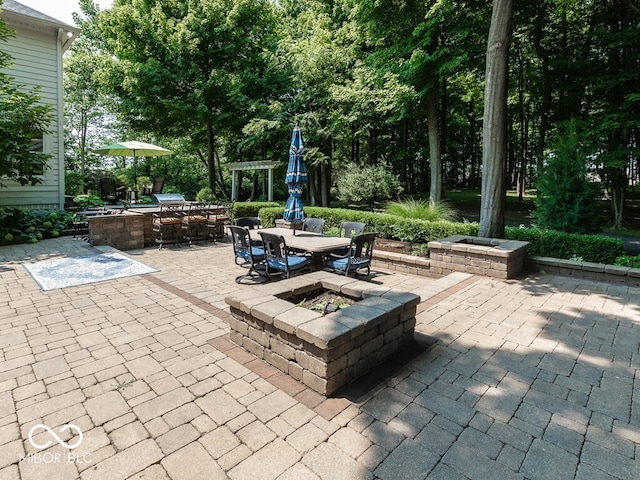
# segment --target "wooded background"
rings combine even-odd
[[[249,160],[286,160],[292,126],[299,123],[307,144],[310,173],[309,197],[314,204],[328,206],[334,177],[349,164],[368,165],[386,162],[401,181],[405,194],[428,194],[437,199],[449,189],[481,186],[486,70],[492,3],[485,0],[280,0],[115,0],[112,10],[99,11],[90,0],[81,0],[82,14],[76,18],[83,32],[66,57],[67,154],[69,170],[83,172],[100,167],[101,159],[86,152],[106,140],[151,139],[179,153],[179,158],[150,160],[147,175],[161,174],[185,193],[208,185],[217,196],[229,195],[223,163]],[[638,130],[640,123],[640,7],[632,0],[543,0],[514,3],[513,17],[500,20],[509,32],[504,173],[504,189],[534,187],[551,144],[560,134],[562,125],[572,119],[591,174],[611,200],[616,223],[622,220],[625,191],[639,181]],[[248,185],[257,185],[257,175]]]

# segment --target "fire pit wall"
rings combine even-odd
[[[226,298],[232,314],[230,338],[236,344],[319,393],[327,396],[368,371],[413,341],[416,309],[420,299],[417,295],[325,272],[316,272],[243,291]],[[319,312],[298,306],[287,300],[305,294],[311,295],[325,289],[360,300],[355,304],[324,316]]]
[[[435,274],[444,275],[454,272],[462,272],[504,279],[514,278],[523,270],[527,252],[528,242],[500,239],[455,235],[436,241],[429,242],[428,246],[430,250],[430,271]]]

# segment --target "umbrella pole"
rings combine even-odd
[[[133,150],[134,156],[134,190],[136,193],[137,196],[137,166],[136,153],[135,149]]]

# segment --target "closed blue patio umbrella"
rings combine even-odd
[[[305,150],[304,143],[300,129],[297,124],[293,130],[292,138],[290,148],[289,161],[285,181],[288,186],[289,197],[286,203],[283,219],[290,222],[299,222],[304,220],[304,213],[302,201],[302,193],[304,184],[308,183],[308,176],[306,167],[303,157]]]

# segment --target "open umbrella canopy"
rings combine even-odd
[[[142,156],[161,156],[173,154],[173,152],[167,149],[152,144],[136,141],[124,141],[126,142],[116,143],[100,147],[91,151],[95,153],[112,156],[130,156],[134,157],[134,185],[137,190],[137,176],[136,172],[137,162],[137,157]]]
[[[160,156],[173,154],[173,152],[167,149],[151,144],[135,141],[126,141],[124,142],[111,144],[94,149],[93,152],[104,155],[117,156],[131,156],[135,157],[140,156]]]
[[[304,143],[301,132],[297,124],[293,131],[289,155],[289,161],[285,181],[288,186],[289,197],[286,203],[283,219],[290,222],[304,220],[304,213],[302,201],[302,195],[303,185],[308,182],[308,176],[306,166],[303,157],[305,150]]]

